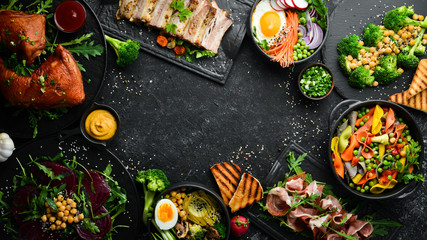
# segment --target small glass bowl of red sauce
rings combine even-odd
[[[57,27],[62,31],[68,33],[72,33],[77,31],[84,25],[86,18],[86,13],[84,8],[81,3],[73,0],[67,0],[58,5],[55,11],[54,16],[54,20]]]

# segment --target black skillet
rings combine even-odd
[[[12,189],[13,182],[12,181],[13,177],[21,172],[19,165],[16,159],[18,158],[24,167],[28,169],[27,164],[29,161],[29,154],[33,157],[40,156],[54,156],[61,152],[63,153],[65,158],[71,159],[75,155],[79,163],[86,168],[102,171],[106,168],[107,164],[110,164],[112,168],[112,177],[126,190],[128,201],[125,212],[117,217],[114,223],[115,226],[120,225],[125,225],[129,227],[120,227],[116,229],[117,233],[113,235],[113,239],[136,239],[139,233],[140,211],[140,198],[135,185],[133,179],[122,163],[113,153],[101,146],[89,143],[82,136],[72,136],[66,140],[61,141],[54,137],[38,139],[31,141],[16,149],[13,155],[5,162],[0,164],[0,190],[5,193],[3,200],[10,204],[13,196]],[[4,227],[0,232],[0,239],[12,239],[11,236],[4,232]]]
[[[105,51],[101,56],[91,57],[88,61],[85,57],[73,55],[76,60],[85,67],[86,72],[82,72],[83,81],[86,99],[82,105],[68,108],[68,113],[56,120],[51,120],[44,118],[38,122],[38,131],[37,138],[55,133],[69,126],[80,119],[85,110],[91,106],[101,88],[106,70],[107,55]],[[9,106],[7,102],[0,96],[0,131],[8,133],[11,137],[24,138],[32,138],[33,134],[33,130],[29,125],[29,111]],[[87,33],[93,33],[91,39],[97,44],[104,46],[104,51],[107,50],[103,31],[96,15],[85,1],[78,1],[84,6],[86,13],[86,22],[80,30],[74,33],[64,33],[59,31],[57,39],[57,42],[66,42],[83,35]],[[16,5],[22,3],[26,6],[33,1],[25,0],[19,0]],[[53,12],[55,8],[61,1],[53,1],[53,6],[49,11]],[[49,22],[54,24],[52,18]],[[21,10],[26,11],[25,7]]]
[[[413,181],[407,185],[401,182],[396,185],[393,189],[389,189],[380,194],[363,193],[363,194],[350,187],[347,183],[336,174],[332,160],[332,154],[330,148],[332,139],[335,134],[338,125],[351,111],[359,109],[363,107],[371,107],[377,105],[384,107],[391,108],[395,111],[396,115],[402,118],[409,127],[413,139],[419,142],[422,150],[419,155],[420,162],[424,160],[425,149],[424,146],[423,138],[418,126],[409,113],[405,109],[398,105],[393,103],[381,100],[357,101],[359,100],[344,100],[334,107],[330,114],[328,123],[329,125],[330,135],[328,145],[328,155],[330,168],[336,180],[340,183],[342,187],[358,197],[375,200],[391,198],[404,198],[416,192],[421,184]],[[417,172],[421,172],[422,168],[415,171]],[[340,113],[343,109],[347,109],[344,112]],[[422,163],[418,166],[421,167]]]

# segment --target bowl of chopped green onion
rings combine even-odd
[[[302,94],[309,99],[314,100],[319,100],[323,99],[329,95],[332,91],[334,87],[334,80],[333,75],[329,68],[325,65],[321,63],[316,63],[309,65],[302,70],[298,78],[299,88]]]

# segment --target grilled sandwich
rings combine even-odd
[[[244,173],[240,181],[237,189],[229,203],[230,208],[232,213],[244,208],[252,204],[256,201],[262,200],[263,191],[262,187],[258,180],[249,174]]]
[[[233,163],[224,162],[222,163],[218,163],[211,167],[211,171],[216,181],[221,193],[221,195],[226,206],[228,206],[229,202],[236,190],[241,176],[241,171],[240,167]]]

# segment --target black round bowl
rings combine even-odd
[[[307,66],[301,71],[298,77],[298,86],[301,93],[307,98],[311,100],[321,100],[325,98],[333,91],[334,85],[334,77],[332,71],[325,65],[321,63],[315,63]],[[300,82],[303,74],[306,70],[315,66],[320,66],[327,70],[331,76],[332,84],[330,89],[325,95],[318,97],[311,97],[305,94],[301,87],[301,86]]]
[[[252,21],[252,16],[255,9],[257,5],[261,0],[256,0],[251,9],[248,25],[248,27],[250,30],[250,34],[252,41],[256,47],[259,52],[265,57],[268,59],[271,59],[271,57],[265,53],[261,47],[257,44],[255,39],[253,36],[253,29],[251,25]],[[321,50],[323,46],[326,41],[327,37],[329,34],[329,15],[326,15],[327,28],[324,32],[324,34],[322,42],[318,48],[311,55],[304,59],[299,60],[294,62],[294,64],[298,64],[306,62],[309,60]]]
[[[160,194],[155,200],[153,206],[160,200],[164,198],[164,196],[174,190],[177,190],[184,187],[187,189],[186,192],[190,192],[198,190],[202,190],[204,191],[216,201],[221,210],[222,223],[227,227],[227,230],[225,240],[228,240],[230,236],[230,217],[227,208],[223,202],[222,199],[217,193],[206,186],[202,184],[194,182],[182,182],[172,186]],[[150,225],[149,223],[147,227],[151,238],[151,228],[155,226]]]
[[[407,185],[403,182],[397,183],[395,187],[387,190],[380,194],[362,193],[352,188],[342,179],[337,175],[332,160],[332,153],[330,149],[332,139],[339,123],[352,111],[359,109],[362,107],[371,107],[377,105],[383,107],[392,108],[396,114],[403,119],[411,131],[411,135],[414,140],[418,141],[422,149],[419,155],[420,162],[424,159],[424,145],[422,136],[418,126],[409,113],[405,109],[398,105],[393,103],[381,100],[357,101],[359,100],[344,100],[337,105],[331,112],[329,118],[329,122],[330,136],[328,144],[328,154],[329,164],[333,174],[342,187],[354,195],[362,198],[374,200],[393,198],[404,198],[416,192],[421,184],[418,182],[413,181]],[[347,109],[340,114],[338,112],[343,109]],[[414,170],[419,172],[422,169]],[[421,164],[418,166],[421,168]]]

